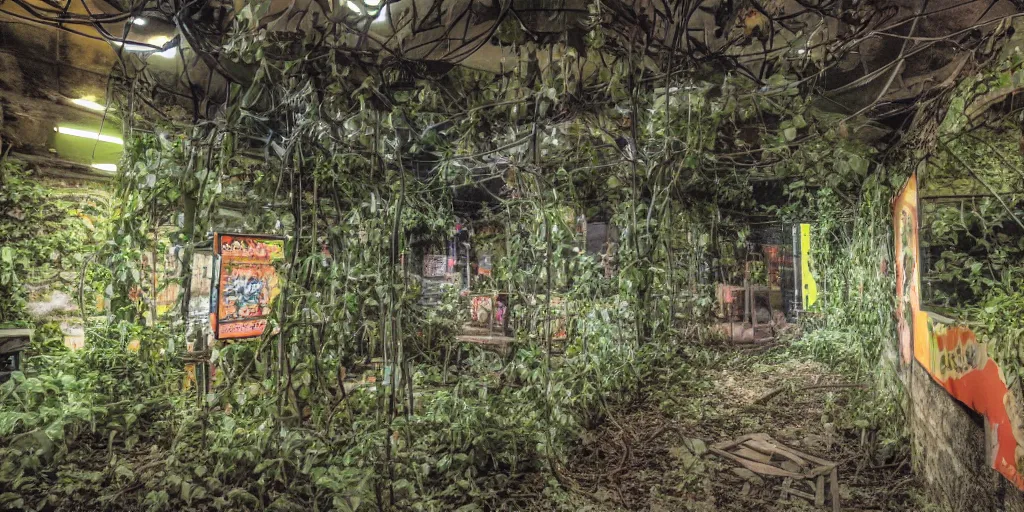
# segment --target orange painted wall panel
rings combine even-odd
[[[1024,481],[1019,470],[1024,464],[1024,448],[1020,445],[1024,438],[1019,424],[1017,399],[1008,389],[1002,372],[995,361],[988,356],[986,345],[966,326],[958,325],[935,314],[920,310],[919,229],[917,181],[916,175],[911,177],[893,204],[897,287],[897,312],[899,319],[900,356],[904,364],[910,363],[910,354],[928,372],[930,376],[952,396],[968,407],[984,416],[989,442],[987,458],[992,467],[1020,488],[1024,490]]]

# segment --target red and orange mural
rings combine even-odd
[[[284,239],[279,237],[252,235],[214,234],[214,251],[219,259],[214,280],[216,287],[211,297],[211,324],[216,339],[231,339],[256,337],[262,335],[267,325],[271,304],[280,292],[280,281],[275,264],[284,259]]]
[[[1008,389],[1001,368],[988,356],[986,345],[968,328],[936,314],[921,310],[920,277],[919,226],[917,178],[914,174],[893,202],[897,290],[897,310],[901,361],[905,364],[911,363],[911,356],[952,396],[984,417],[988,447],[987,459],[991,466],[1019,488],[1024,490],[1024,478],[1019,471],[1024,465],[1024,435],[1021,430],[1016,398]]]

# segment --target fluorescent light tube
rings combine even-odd
[[[123,139],[116,137],[101,134],[73,128],[65,127],[57,127],[56,131],[60,134],[92,139],[97,141],[123,145]]]
[[[82,98],[70,100],[72,103],[85,108],[92,110],[101,111],[105,110],[106,107],[94,101]]]

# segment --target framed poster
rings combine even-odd
[[[211,296],[211,323],[215,339],[221,340],[257,337],[262,335],[267,326],[271,303],[280,293],[280,279],[276,266],[284,259],[285,238],[276,236],[214,233],[215,265],[214,286]]]

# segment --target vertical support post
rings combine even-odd
[[[744,270],[744,278],[743,282],[744,290],[744,314],[743,321],[745,322],[750,321],[753,325],[752,314],[752,289],[749,268],[749,261],[745,261]]]
[[[795,223],[792,227],[792,249],[793,275],[793,292],[792,304],[797,304],[801,305],[793,309],[798,311],[803,309],[801,297],[801,284],[802,278],[800,268],[800,238],[799,225]]]

